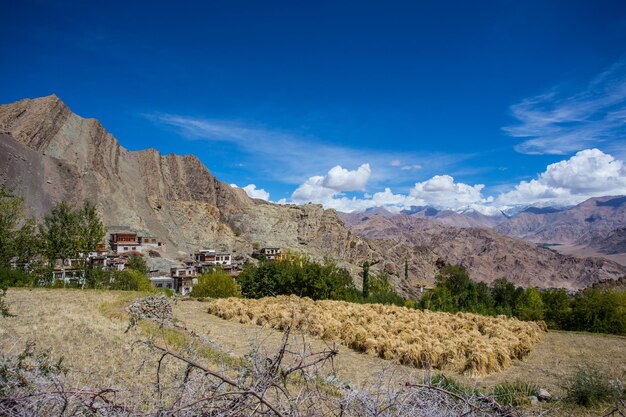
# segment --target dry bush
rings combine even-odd
[[[373,304],[357,304],[340,301],[302,299],[294,296],[267,297],[259,300],[233,298],[217,300],[209,304],[208,312],[225,319],[275,328],[282,330],[291,324],[293,315],[296,321],[295,326],[323,339],[337,341],[353,349],[411,366],[425,368],[446,369],[473,375],[487,374],[501,370],[511,365],[512,359],[523,359],[542,338],[546,328],[537,323],[520,321],[502,316],[490,317],[466,313],[455,314],[407,309],[402,307]]]

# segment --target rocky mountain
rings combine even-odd
[[[624,252],[623,235],[621,240],[616,234],[620,235],[618,230],[626,227],[626,196],[608,196],[607,197],[591,198],[571,208],[560,210],[538,211],[531,211],[527,210],[497,225],[494,229],[504,234],[534,242],[539,242],[566,245],[574,245],[600,249],[601,253],[612,254]],[[616,235],[610,239],[610,235]]]
[[[398,245],[428,248],[436,258],[451,264],[460,264],[466,267],[473,278],[481,281],[490,282],[499,277],[506,277],[523,286],[560,287],[575,289],[582,288],[604,279],[613,279],[626,274],[626,267],[603,258],[591,258],[581,259],[560,254],[552,250],[540,248],[533,244],[502,235],[492,230],[481,228],[463,228],[443,225],[435,221],[408,215],[385,216],[341,213],[346,226],[363,238],[382,240]]]
[[[488,228],[508,236],[547,246],[566,254],[574,254],[579,257],[594,256],[606,257],[626,265],[626,197],[622,196],[607,196],[605,197],[592,198],[572,207],[563,208],[549,207],[529,207],[509,216],[502,213],[489,216],[473,211],[456,212],[449,210],[441,210],[431,207],[413,207],[409,210],[405,210],[400,213],[414,218],[427,219],[440,225],[467,228]]]
[[[503,276],[518,280],[519,284],[577,288],[602,279],[613,279],[626,274],[626,269],[612,263],[594,259],[585,260],[563,257],[484,230],[433,225],[417,213],[399,218],[386,211],[374,210],[354,218],[344,218],[348,228],[334,210],[325,210],[319,205],[279,205],[249,198],[243,190],[217,180],[195,156],[162,155],[158,150],[128,151],[96,119],[85,119],[75,114],[57,97],[53,95],[0,106],[0,183],[13,187],[24,198],[32,216],[40,218],[61,200],[75,206],[86,200],[95,202],[108,228],[123,227],[157,237],[166,243],[163,256],[173,259],[201,248],[229,249],[245,259],[252,251],[253,245],[276,246],[305,252],[317,259],[330,256],[349,269],[358,286],[360,266],[365,260],[380,261],[373,270],[382,269],[391,274],[392,281],[403,295],[414,295],[420,282],[434,277],[442,261],[465,264],[476,278],[488,281]],[[476,213],[473,225],[484,225],[485,220]],[[409,281],[403,278],[405,260],[409,267]],[[442,213],[439,218],[453,218],[451,214]]]
[[[22,194],[32,215],[41,218],[56,202],[65,201],[75,205],[85,200],[94,201],[108,227],[125,227],[157,237],[166,243],[166,256],[173,258],[206,247],[230,249],[243,256],[250,254],[254,243],[306,251],[316,258],[330,255],[355,270],[362,261],[373,256],[369,244],[346,229],[333,210],[324,210],[320,205],[282,206],[250,199],[244,191],[217,180],[195,156],[163,155],[155,149],[134,152],[126,150],[96,119],[85,119],[76,115],[57,97],[53,96],[21,100],[12,104],[0,106],[0,126],[4,127],[0,140],[0,181]]]
[[[474,210],[467,210],[462,212],[458,212],[451,210],[442,210],[428,206],[417,206],[407,210],[403,210],[401,214],[409,215],[415,218],[431,219],[440,224],[449,226],[468,227],[475,227],[492,228],[507,220],[507,216],[502,213],[490,216],[480,213]]]

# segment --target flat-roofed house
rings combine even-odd
[[[174,287],[177,291],[183,295],[186,295],[190,293],[193,287],[197,282],[197,273],[195,267],[186,265],[184,266],[180,266],[172,267],[170,271],[171,271],[171,277],[174,281]]]
[[[269,260],[278,260],[283,259],[282,249],[278,247],[263,247],[253,253],[253,257],[259,258],[263,256]]]
[[[175,279],[170,276],[155,276],[149,278],[153,286],[156,288],[170,289],[175,290]]]
[[[142,252],[142,246],[138,238],[137,233],[131,232],[118,232],[116,233],[111,233],[109,242],[111,247],[111,249],[114,253],[119,254],[131,252]]]

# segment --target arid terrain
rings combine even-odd
[[[76,385],[125,387],[134,393],[149,391],[148,381],[152,381],[155,362],[148,350],[135,342],[158,334],[143,326],[125,333],[129,323],[123,307],[142,294],[121,292],[33,289],[9,289],[8,304],[15,317],[0,319],[0,345],[3,355],[18,352],[29,340],[36,341],[38,349],[50,349],[53,357],[63,356],[65,364],[73,371],[69,375],[70,380]],[[448,374],[465,383],[483,387],[518,379],[534,382],[557,396],[562,395],[563,380],[582,364],[594,365],[613,377],[622,377],[626,371],[626,341],[624,337],[550,331],[524,361],[515,360],[506,370],[489,375],[471,378],[455,373]],[[174,307],[174,315],[184,327],[188,340],[204,343],[212,349],[235,358],[248,353],[252,345],[260,345],[269,350],[280,345],[282,333],[276,330],[224,320],[207,313],[207,302],[191,301],[179,301]],[[354,351],[344,346],[336,346],[339,352],[334,361],[336,374],[340,379],[356,386],[362,386],[375,381],[382,371],[393,374],[394,381],[420,380],[426,371],[409,367]],[[574,410],[561,403],[541,403],[533,412],[539,413],[553,407],[546,415],[596,415],[603,410],[593,409],[588,411]],[[320,340],[310,339],[313,348],[323,349],[328,346]],[[207,359],[207,366],[218,366]]]

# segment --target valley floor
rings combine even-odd
[[[81,370],[73,376],[75,384],[99,385],[106,384],[140,390],[147,381],[137,377],[137,370],[146,360],[146,350],[132,343],[143,336],[138,329],[125,333],[129,322],[121,316],[116,319],[115,312],[103,313],[103,306],[122,306],[141,295],[136,293],[86,290],[12,289],[8,291],[8,306],[15,317],[0,318],[0,353],[18,352],[27,341],[34,340],[40,349],[51,348],[53,357],[64,356],[66,365],[71,369]],[[475,378],[453,375],[457,379],[469,384],[486,387],[505,381],[523,380],[531,381],[559,396],[564,378],[581,365],[588,364],[596,366],[611,376],[622,378],[626,371],[626,337],[564,332],[549,332],[524,362],[516,361],[509,369],[496,374]],[[178,301],[174,308],[174,315],[186,328],[188,333],[209,341],[212,346],[235,356],[240,356],[249,352],[251,344],[260,344],[268,349],[280,345],[281,333],[277,331],[220,319],[207,313],[207,302],[191,301]],[[358,386],[369,383],[384,370],[393,372],[393,380],[399,382],[409,379],[421,380],[425,371],[399,366],[378,358],[355,352],[343,346],[338,346],[339,354],[335,360],[336,374],[342,380]],[[312,348],[325,348],[325,342],[311,339]],[[568,415],[564,414],[550,413],[544,415]]]
[[[604,258],[625,266],[626,266],[626,253],[620,253],[612,255],[601,253],[596,251],[592,249],[587,246],[569,245],[556,245],[551,248],[564,255],[574,256],[579,258],[596,257]]]

